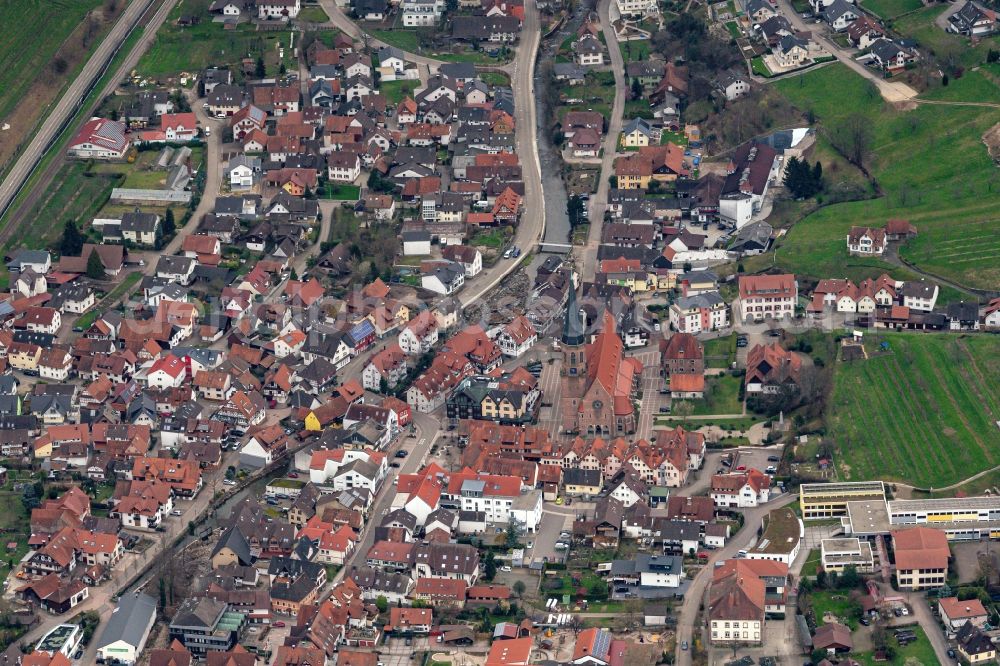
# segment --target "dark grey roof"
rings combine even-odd
[[[578,485],[599,486],[601,482],[601,474],[600,470],[589,470],[574,468],[569,468],[563,470],[563,477],[564,485]]]
[[[214,629],[227,606],[225,602],[205,597],[192,597],[185,600],[175,614],[171,623],[171,627],[185,627]]]
[[[121,597],[110,618],[104,626],[96,645],[100,649],[120,640],[138,649],[142,644],[156,614],[156,603],[154,599],[144,594],[137,593],[127,594]]]
[[[443,63],[439,68],[439,73],[451,79],[475,79],[477,76],[474,64],[467,62]]]
[[[227,547],[235,553],[241,565],[248,565],[252,564],[253,560],[249,543],[238,526],[234,525],[222,535],[211,554],[212,558],[223,549]]]

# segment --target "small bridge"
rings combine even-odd
[[[542,241],[537,243],[538,248],[540,252],[563,254],[569,254],[572,252],[573,246],[568,244],[547,242]]]

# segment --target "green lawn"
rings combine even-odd
[[[746,431],[755,423],[763,420],[749,417],[733,419],[689,419],[685,420],[678,417],[661,417],[657,416],[654,420],[656,427],[674,428],[678,425],[682,425],[689,430],[693,430],[703,426],[711,425],[715,425],[725,430],[740,431]]]
[[[884,19],[894,18],[901,15],[921,8],[923,5],[920,0],[863,0],[861,4],[866,9]]]
[[[384,82],[379,84],[379,92],[385,96],[389,104],[394,107],[398,105],[406,96],[412,96],[420,81],[412,80],[401,80],[399,81]]]
[[[419,36],[416,30],[410,29],[395,28],[387,30],[372,30],[371,34],[377,39],[388,44],[409,52],[419,53],[421,49]]]
[[[925,487],[942,487],[1000,463],[1000,431],[995,423],[1000,419],[1000,337],[976,336],[905,334],[880,334],[877,340],[888,342],[892,352],[874,355],[868,360],[848,364],[838,363],[828,407],[828,434],[838,447],[839,471],[843,480],[890,479]]]
[[[943,31],[935,23],[936,17],[948,9],[948,4],[932,4],[906,15],[893,22],[893,29],[905,37],[915,40],[919,46],[928,50],[933,57],[957,56],[961,63],[967,67],[983,62],[989,49],[996,49],[1000,43],[1000,37],[994,36],[981,39],[974,45],[968,38]],[[875,0],[879,3],[894,4],[906,0]]]
[[[15,565],[29,551],[28,542],[30,535],[29,516],[21,500],[21,492],[3,491],[0,494],[0,549],[0,578],[5,578],[10,571],[10,564],[12,560]],[[8,543],[17,543],[16,547],[12,550],[7,549]]]
[[[764,62],[762,56],[756,56],[751,61],[752,70],[757,75],[770,78],[772,73]]]
[[[735,359],[736,346],[736,337],[734,333],[728,336],[707,340],[704,344],[704,351],[706,367],[713,368],[728,368]]]
[[[742,34],[739,27],[735,21],[730,21],[725,23],[726,27],[734,39],[738,39],[742,37]]]
[[[742,404],[739,399],[739,393],[741,378],[727,375],[706,377],[705,398],[701,400],[692,400],[693,410],[691,415],[738,414],[742,412]]]
[[[816,577],[821,561],[821,554],[819,549],[812,549],[807,553],[807,558],[803,565],[802,569],[800,573],[800,577]],[[800,508],[797,514],[801,514]]]
[[[923,629],[919,626],[906,627],[913,631],[918,639],[904,647],[900,647],[890,633],[890,643],[895,651],[893,659],[883,662],[876,662],[873,653],[850,653],[852,657],[864,666],[886,666],[901,666],[907,663],[910,658],[916,661],[908,663],[916,663],[928,665],[940,663],[932,646]]]
[[[777,250],[777,263],[787,270],[817,277],[845,276],[859,278],[890,270],[889,264],[880,260],[847,258],[845,238],[851,225],[880,225],[890,218],[908,218],[918,229],[919,237],[901,247],[901,255],[921,268],[973,287],[991,289],[1000,283],[1000,264],[994,259],[1000,248],[1000,175],[988,155],[980,136],[997,121],[995,110],[971,107],[943,107],[924,105],[912,111],[898,111],[886,106],[871,84],[838,63],[774,85],[802,110],[815,113],[822,131],[836,130],[845,117],[856,113],[871,129],[871,145],[867,165],[885,194],[881,198],[830,205],[811,214],[791,228]],[[930,97],[971,94],[980,87],[972,78],[966,88],[937,88],[924,95]]]
[[[623,110],[623,116],[626,121],[639,117],[644,118],[651,121],[654,117],[653,111],[646,100],[640,99],[638,100],[626,100]]]
[[[622,56],[626,63],[631,62],[648,60],[651,52],[651,45],[649,40],[636,41],[631,41],[619,42],[619,46]]]
[[[323,9],[317,5],[315,6],[306,6],[302,7],[298,16],[297,17],[297,21],[315,23],[325,23],[329,21],[329,17]]]
[[[130,273],[101,300],[110,305],[127,293],[141,280],[142,276],[141,270]]]
[[[207,9],[212,0],[186,0],[177,5],[158,32],[151,47],[140,60],[137,69],[140,74],[153,77],[163,77],[185,72],[194,73],[211,65],[238,65],[244,57],[264,57],[268,75],[276,75],[278,66],[277,42],[288,45],[288,31],[258,32],[252,24],[245,23],[232,30],[225,30],[221,24],[214,23]],[[178,26],[176,20],[181,14],[201,16],[201,21],[193,26]],[[284,63],[289,68],[293,67],[295,60],[290,49],[286,48]],[[241,69],[237,66],[233,70],[238,73]]]
[[[860,603],[850,600],[850,590],[822,590],[810,593],[810,598],[815,615],[817,625],[825,624],[824,616],[828,613],[834,616],[842,623],[854,630],[858,628],[858,620],[860,616],[861,608]]]
[[[336,200],[346,200],[355,201],[360,198],[360,186],[334,183],[329,183],[326,185],[325,194],[320,198]]]
[[[510,84],[510,79],[505,73],[499,72],[480,72],[479,77],[485,84],[492,86],[506,86]]]

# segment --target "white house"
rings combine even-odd
[[[285,20],[297,17],[301,9],[301,5],[300,0],[263,0],[257,3],[258,13],[258,18],[265,20]]]
[[[461,264],[450,262],[442,262],[434,267],[430,272],[424,273],[421,277],[421,286],[425,289],[444,295],[450,295],[461,289],[465,281],[465,271]]]
[[[424,231],[406,231],[402,233],[403,249],[404,256],[421,256],[430,255],[431,251],[431,233]]]
[[[528,351],[537,341],[537,333],[528,319],[524,315],[520,315],[498,330],[493,337],[494,341],[500,348],[503,355],[515,358],[519,357]]]
[[[148,387],[160,389],[177,388],[183,384],[186,378],[186,368],[184,362],[178,357],[168,353],[168,354],[155,360],[151,365],[146,375],[146,379]]]
[[[711,482],[711,496],[717,508],[752,508],[767,502],[770,496],[770,477],[755,469],[751,469],[745,472],[713,475]]]
[[[886,234],[884,228],[852,227],[847,237],[848,252],[852,255],[867,256],[881,256],[884,252],[886,245]]]
[[[680,297],[669,308],[669,321],[674,330],[695,334],[705,331],[711,331],[723,329],[730,325],[729,308],[718,292],[708,292],[690,296]]]
[[[360,157],[356,152],[350,151],[337,151],[331,153],[327,156],[328,178],[333,181],[352,183],[359,178],[361,171],[361,162]]]
[[[428,352],[437,344],[439,337],[437,322],[433,315],[428,311],[423,311],[408,322],[398,336],[398,343],[401,350],[408,355],[420,355]]]
[[[262,168],[261,159],[256,157],[251,157],[241,154],[230,160],[229,165],[229,180],[231,189],[236,190],[240,190],[252,188],[259,180],[262,173]]]
[[[474,277],[482,271],[482,255],[480,251],[473,247],[462,245],[449,245],[442,249],[442,257],[450,261],[453,261],[461,264],[465,271],[465,277],[470,278]]]
[[[104,663],[114,663],[131,666],[135,664],[145,645],[156,619],[156,600],[145,594],[135,592],[122,595],[97,640],[97,660]]]
[[[898,293],[902,296],[904,306],[912,310],[924,311],[929,312],[933,310],[939,293],[938,285],[921,280],[919,281],[908,281],[903,284]]]

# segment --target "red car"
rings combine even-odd
[[[737,471],[744,471],[746,470],[746,466],[745,465],[741,465],[736,468]]]
[[[282,621],[272,622],[272,627],[277,628],[281,628],[285,627],[285,623]]]
[[[706,559],[706,561],[709,557],[709,554],[706,552],[702,551],[697,553],[697,558],[700,559]]]
[[[299,475],[297,474],[298,473],[293,471],[288,473],[287,477],[293,479],[297,479]]]

